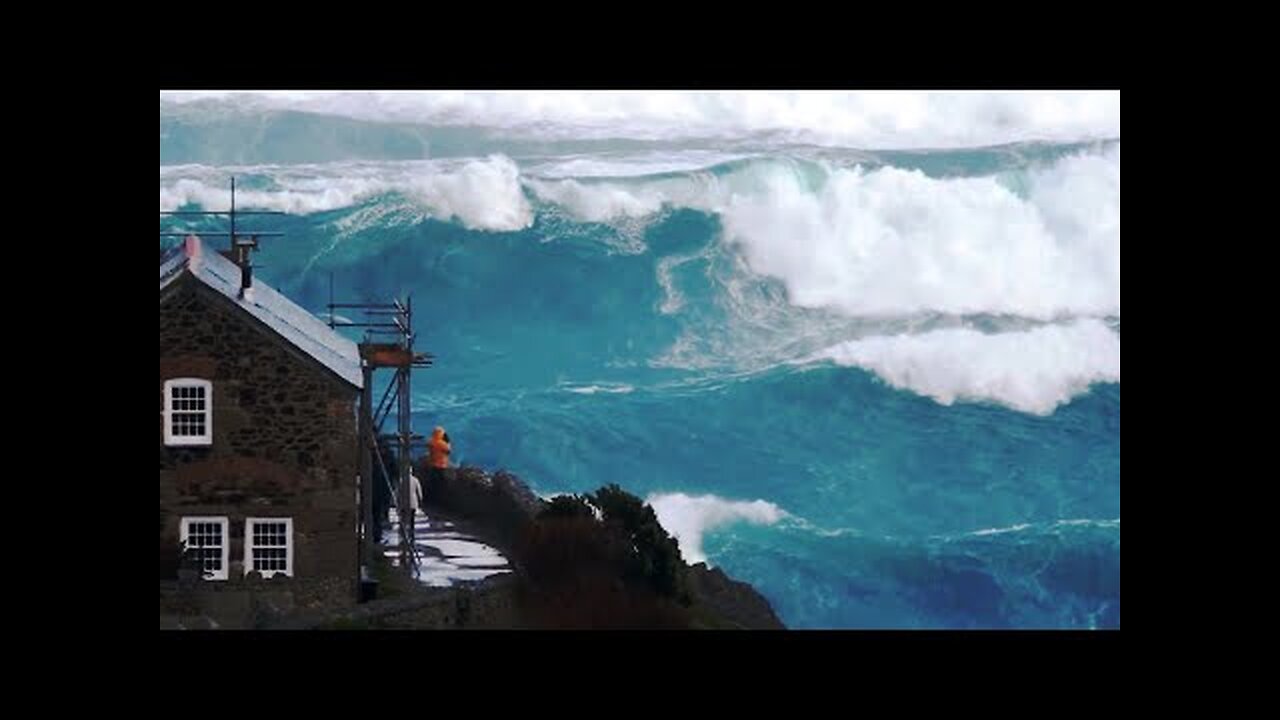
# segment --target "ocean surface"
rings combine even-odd
[[[689,561],[703,560],[756,587],[794,628],[1118,628],[1120,623],[1120,146],[1118,92],[1065,94],[321,93],[161,95],[160,210],[226,209],[233,175],[238,209],[284,210],[287,214],[241,220],[248,227],[286,233],[260,242],[256,275],[324,318],[331,291],[342,302],[412,298],[417,348],[436,354],[435,367],[413,373],[414,429],[445,425],[454,441],[454,460],[515,473],[546,497],[616,483],[651,502]],[[161,230],[217,229],[217,222],[161,217]]]

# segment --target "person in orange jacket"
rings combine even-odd
[[[449,467],[449,456],[451,452],[451,446],[447,434],[441,426],[434,427],[433,433],[428,443],[428,481],[437,483],[444,482],[444,470]]]

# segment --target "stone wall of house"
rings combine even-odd
[[[212,446],[166,447],[160,417],[160,542],[178,543],[183,516],[224,516],[229,518],[230,564],[228,581],[199,583],[200,593],[228,607],[224,617],[253,614],[244,608],[263,604],[253,598],[265,598],[267,609],[283,606],[299,609],[345,606],[355,603],[358,573],[357,506],[357,391],[223,297],[185,277],[161,293],[159,404],[164,411],[164,381],[175,378],[197,378],[212,381]],[[289,517],[293,519],[294,578],[244,576],[245,519],[251,517]],[[169,596],[191,600],[193,588]],[[166,596],[162,586],[162,613]]]

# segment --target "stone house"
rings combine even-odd
[[[204,615],[223,627],[250,627],[261,613],[348,606],[356,603],[359,581],[357,420],[363,380],[358,346],[280,293],[251,276],[251,269],[228,259],[193,236],[160,257],[160,489],[161,615]],[[186,546],[189,562],[203,566],[203,579],[165,577],[165,547]]]

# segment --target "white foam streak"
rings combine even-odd
[[[808,360],[825,359],[870,370],[891,385],[925,395],[947,406],[959,400],[996,402],[1024,412],[1044,415],[1088,389],[1095,382],[1120,382],[1120,337],[1097,319],[1083,319],[1067,325],[1052,325],[1021,332],[988,334],[966,329],[947,329],[920,334],[869,338],[843,343],[820,352]]]
[[[787,513],[777,506],[764,500],[757,500],[749,502],[729,500],[711,495],[693,496],[680,493],[650,495],[645,501],[655,509],[660,525],[679,540],[682,556],[688,562],[693,563],[707,561],[701,544],[705,533],[735,522],[746,522],[759,525],[772,525],[787,517]]]
[[[563,388],[568,392],[578,394],[593,395],[602,393],[605,394],[631,394],[635,389],[630,385],[618,383],[620,384],[567,385]]]

